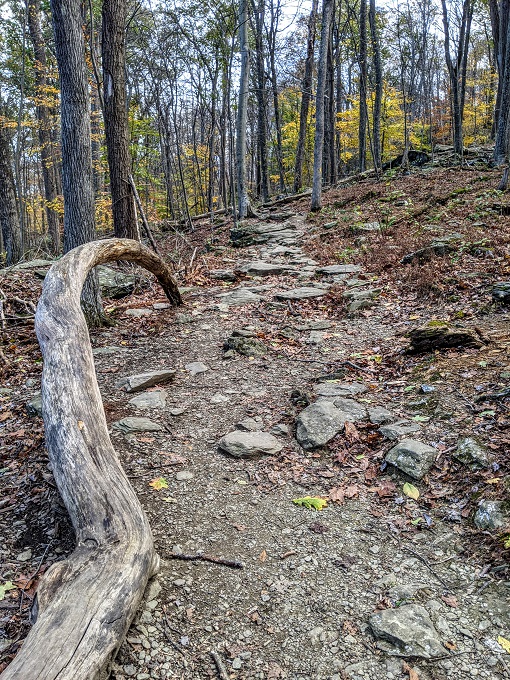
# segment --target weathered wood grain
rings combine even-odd
[[[46,442],[55,480],[68,511],[76,533],[76,549],[68,558],[54,564],[45,574],[38,589],[33,614],[35,623],[16,657],[0,677],[4,680],[96,680],[108,677],[110,664],[137,609],[149,578],[157,572],[159,560],[154,548],[151,530],[146,516],[120,464],[110,439],[95,372],[89,334],[80,306],[80,294],[87,274],[95,265],[114,260],[128,260],[136,262],[156,275],[169,300],[176,305],[181,301],[178,289],[168,268],[159,257],[134,240],[112,239],[85,244],[71,251],[53,266],[46,277],[36,316],[36,330],[44,360],[42,394]]]

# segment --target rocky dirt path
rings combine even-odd
[[[325,680],[488,678],[510,677],[498,636],[510,638],[508,585],[488,578],[485,566],[462,555],[467,535],[441,517],[431,516],[402,490],[405,482],[422,491],[428,470],[444,454],[449,437],[443,425],[403,407],[395,397],[395,384],[351,371],[357,353],[371,348],[375,361],[384,348],[399,346],[402,341],[391,321],[391,302],[369,274],[352,265],[319,266],[301,250],[305,216],[283,213],[232,234],[240,248],[223,253],[229,269],[212,272],[218,287],[186,292],[184,310],[156,309],[130,310],[130,316],[149,317],[145,333],[133,335],[126,322],[121,343],[111,348],[108,330],[94,337],[98,374],[115,445],[150,518],[163,566],[160,574],[148,587],[144,604],[121,649],[112,676],[117,679],[198,678]],[[127,393],[121,378],[165,369],[175,373],[169,383]],[[345,285],[349,316],[321,303],[334,283]],[[307,496],[327,499],[327,506],[319,512],[292,501]],[[391,449],[390,459],[411,477],[383,461]],[[217,561],[181,559],[206,555]],[[360,438],[379,445],[357,447]],[[371,317],[356,315],[371,307]],[[236,270],[246,275],[236,284]]]

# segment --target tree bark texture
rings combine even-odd
[[[360,17],[359,21],[360,41],[359,54],[360,84],[359,88],[360,98],[359,131],[358,165],[360,173],[366,171],[366,144],[368,121],[367,92],[368,88],[367,47],[367,0],[360,0]]]
[[[383,90],[383,76],[379,38],[376,21],[377,17],[376,13],[375,0],[370,0],[369,9],[369,19],[372,47],[375,84],[375,93],[373,115],[373,156],[374,166],[378,174],[381,170],[382,165],[381,146],[381,117]]]
[[[37,592],[32,614],[36,621],[17,655],[1,676],[2,680],[102,680],[108,677],[110,666],[141,600],[148,579],[157,572],[159,560],[154,548],[149,522],[121,466],[108,434],[108,428],[95,373],[92,351],[86,322],[80,306],[80,293],[88,272],[98,264],[118,260],[134,261],[155,274],[172,304],[181,304],[179,292],[168,268],[160,258],[135,240],[111,239],[85,244],[71,251],[54,265],[46,277],[34,324],[44,359],[42,398],[47,449],[56,483],[70,516],[76,535],[76,548],[68,558],[51,566],[42,579]]]
[[[51,241],[51,251],[54,256],[60,253],[60,220],[54,204],[58,194],[59,181],[58,176],[59,167],[54,151],[51,134],[52,122],[49,108],[45,103],[47,83],[46,73],[47,67],[46,50],[40,24],[40,0],[28,0],[28,25],[35,58],[35,82],[37,93],[36,113],[38,121],[38,132],[45,197],[46,202],[45,209],[48,226],[48,231]]]
[[[248,15],[247,0],[240,0],[239,21],[239,38],[241,54],[241,65],[236,132],[236,169],[238,212],[239,219],[244,219],[249,211],[249,203],[247,190],[246,159],[247,147],[246,143],[249,84],[250,56],[248,38]]]
[[[314,53],[318,4],[318,0],[312,0],[312,7],[308,24],[307,49],[307,54],[305,62],[305,69],[302,87],[302,96],[300,110],[299,129],[296,153],[294,175],[294,192],[297,193],[300,189],[302,185],[302,168],[303,164],[308,123],[308,115],[310,103],[312,96],[312,85],[314,58]]]
[[[257,106],[257,135],[258,177],[257,185],[258,193],[264,203],[269,199],[269,183],[268,166],[266,96],[264,58],[263,33],[264,31],[264,10],[265,12],[264,0],[263,0],[256,6],[253,2],[253,10],[254,18],[256,78],[257,88],[256,94]]]
[[[504,162],[507,156],[510,139],[509,121],[510,115],[510,2],[505,1],[500,3],[498,15],[499,22],[498,31],[498,45],[494,44],[497,50],[497,59],[499,76],[498,91],[498,97],[496,109],[496,119],[495,160],[498,165]]]
[[[61,99],[62,179],[62,185],[64,200],[64,252],[68,252],[77,246],[94,240],[96,236],[95,225],[95,211],[91,148],[89,87],[85,56],[85,49],[80,0],[51,0],[51,8],[55,40],[55,48],[60,79]],[[82,302],[87,321],[92,326],[100,326],[104,321],[104,313],[102,307],[97,276],[93,271],[83,287]]]
[[[319,211],[322,205],[322,168],[324,141],[325,103],[325,93],[328,49],[331,36],[331,25],[333,10],[333,0],[323,0],[321,36],[318,70],[316,104],[316,115],[313,180],[311,206],[311,211]]]
[[[128,119],[126,104],[125,59],[125,38],[127,5],[126,0],[103,0],[102,9],[102,50],[104,119],[112,202],[112,208],[115,236],[139,240],[140,236],[136,216],[134,199],[129,181],[131,170],[131,161],[129,148]]]
[[[8,131],[6,127],[0,125],[0,224],[4,248],[6,253],[6,264],[9,266],[18,262],[22,258],[23,254],[21,234],[21,229],[17,207],[14,176],[12,167],[12,156]]]

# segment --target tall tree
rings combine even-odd
[[[6,264],[9,266],[19,261],[23,255],[21,233],[15,190],[15,184],[13,172],[13,162],[10,144],[10,137],[8,127],[0,121],[0,225],[6,257]]]
[[[250,56],[248,37],[248,13],[247,0],[240,0],[239,11],[239,39],[241,55],[241,65],[238,102],[236,133],[236,155],[237,211],[240,219],[244,219],[250,211],[247,187],[246,158],[247,146],[246,142],[249,86]]]
[[[308,22],[307,50],[304,75],[301,90],[301,99],[298,140],[296,152],[294,174],[294,192],[298,192],[302,185],[302,169],[304,157],[309,108],[312,95],[312,85],[314,58],[314,52],[317,20],[318,0],[312,0],[312,6]]]
[[[130,183],[131,161],[129,150],[128,115],[126,104],[125,59],[125,40],[127,9],[127,0],[103,0],[102,9],[102,57],[103,79],[103,111],[108,159],[114,228],[115,236],[140,240],[140,236],[136,216],[134,198]]]
[[[254,28],[255,46],[256,78],[257,124],[257,184],[258,192],[264,203],[269,199],[269,185],[267,139],[267,123],[266,88],[265,84],[266,78],[264,65],[264,45],[263,40],[264,28],[265,0],[259,0],[257,5],[252,0],[252,7]]]
[[[322,172],[324,141],[325,103],[325,94],[328,50],[331,38],[331,28],[333,12],[334,0],[323,0],[321,38],[319,56],[317,84],[316,105],[316,116],[314,154],[313,181],[311,203],[311,210],[316,211],[320,210],[322,203]]]
[[[496,163],[501,164],[505,159],[507,150],[509,133],[510,97],[510,0],[490,0],[490,13],[496,63],[499,77],[495,109],[495,123],[496,127],[495,150],[494,154]]]
[[[359,58],[360,80],[359,89],[360,103],[359,126],[358,163],[359,171],[364,172],[366,168],[366,145],[368,122],[367,91],[368,87],[368,74],[367,55],[368,51],[367,26],[367,0],[360,0],[359,21]]]
[[[446,0],[441,0],[443,17],[445,56],[449,77],[451,92],[454,148],[456,153],[461,157],[463,153],[463,118],[466,86],[467,64],[471,26],[474,8],[472,0],[463,0],[458,37],[456,47],[456,54],[452,55],[451,46],[452,42],[450,20]]]
[[[381,117],[383,90],[383,74],[380,45],[377,24],[377,17],[376,13],[375,0],[370,0],[369,7],[369,20],[371,37],[373,60],[373,67],[375,83],[375,91],[373,111],[373,134],[372,147],[374,167],[378,174],[382,168],[381,149]]]
[[[62,184],[64,199],[64,251],[67,252],[77,246],[96,239],[95,212],[91,149],[89,87],[85,56],[85,50],[80,0],[51,0],[51,7],[55,39],[55,48],[60,79],[61,99],[62,179]],[[93,271],[88,277],[82,292],[82,305],[87,322],[92,326],[101,325],[104,321],[97,274]]]
[[[37,93],[36,113],[38,121],[38,132],[44,188],[46,202],[45,209],[49,233],[51,241],[51,251],[55,256],[60,252],[60,219],[55,207],[60,182],[58,177],[59,167],[54,151],[51,133],[52,122],[50,108],[47,103],[47,61],[45,44],[42,33],[40,21],[40,0],[28,0],[28,25],[35,58],[35,82]]]

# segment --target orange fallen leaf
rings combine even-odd
[[[267,560],[267,553],[265,549],[260,553],[259,557],[259,561],[263,563]]]
[[[165,488],[169,488],[167,480],[163,477],[159,477],[152,480],[149,484],[151,487],[158,491]]]

